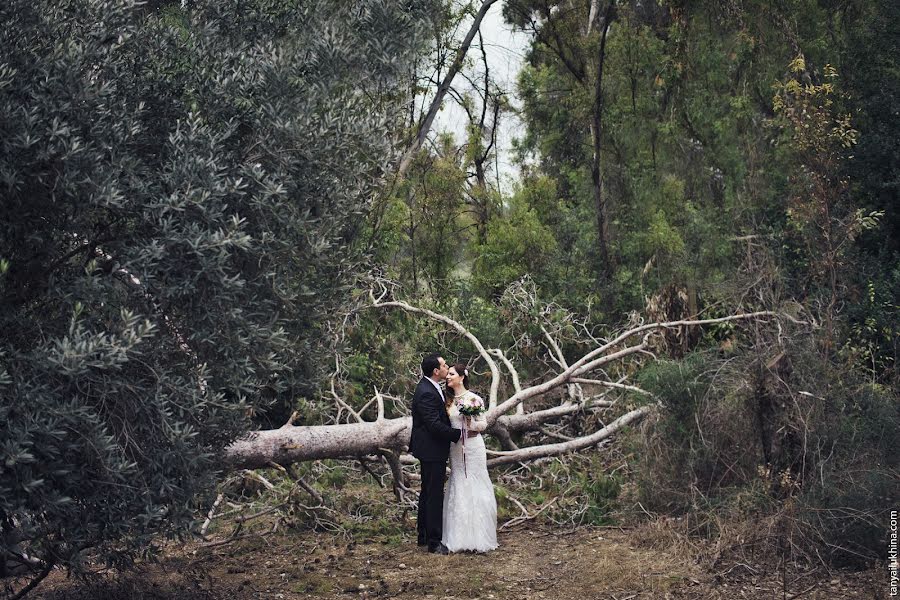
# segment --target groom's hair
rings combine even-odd
[[[440,364],[439,360],[440,356],[438,353],[433,353],[425,356],[422,361],[421,366],[424,377],[430,377],[433,373],[434,369],[440,368]]]

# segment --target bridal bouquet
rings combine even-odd
[[[485,411],[484,403],[481,398],[471,393],[467,393],[461,398],[457,402],[456,406],[460,414],[470,417],[476,417]]]
[[[483,401],[481,398],[474,394],[468,392],[456,400],[456,406],[460,414],[465,416],[474,418],[481,414],[485,409]],[[467,433],[467,425],[465,419],[462,425],[461,443],[465,449]],[[466,453],[464,449],[463,454],[463,469],[467,479]]]

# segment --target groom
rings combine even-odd
[[[439,383],[446,379],[449,368],[444,359],[437,354],[428,354],[421,362],[423,376],[416,388],[412,403],[412,430],[409,448],[411,452],[421,462],[421,489],[419,497],[417,519],[418,546],[428,546],[428,551],[432,553],[447,554],[448,550],[442,543],[442,517],[445,473],[449,454],[450,443],[460,441],[461,429],[452,428],[445,407],[445,397]],[[469,432],[469,437],[474,437],[477,432]]]

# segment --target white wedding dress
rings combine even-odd
[[[466,551],[487,552],[498,547],[496,530],[497,508],[493,485],[488,474],[486,462],[486,451],[483,436],[479,435],[451,444],[450,455],[451,473],[444,498],[442,543],[452,552]],[[462,429],[463,418],[454,404],[448,409],[452,427]],[[469,429],[482,432],[486,427],[486,421],[483,415],[473,419]]]

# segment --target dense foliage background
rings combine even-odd
[[[115,564],[149,548],[154,535],[181,531],[212,486],[221,448],[250,427],[255,408],[279,398],[310,396],[329,357],[322,322],[345,298],[362,259],[351,244],[392,155],[405,74],[418,51],[434,8],[427,2],[192,2],[186,11],[174,4],[150,7],[127,1],[15,2],[0,6],[0,302],[0,423],[0,516],[4,554],[25,552],[41,565],[77,565],[83,549],[99,550]]]
[[[613,480],[587,470],[576,477],[594,497],[591,516],[599,523],[616,507],[638,502],[647,511],[686,516],[690,534],[724,534],[723,523],[768,518],[773,532],[791,531],[796,550],[847,565],[883,557],[885,510],[898,504],[898,343],[900,127],[900,6],[890,0],[668,1],[506,0],[503,16],[531,39],[514,103],[473,57],[466,66],[475,91],[452,94],[467,116],[464,140],[444,134],[425,147],[402,182],[390,176],[392,161],[417,128],[416,106],[453,54],[456,33],[478,2],[280,0],[169,2],[11,0],[0,6],[0,417],[0,518],[4,551],[35,556],[39,565],[77,565],[84,548],[99,549],[112,562],[126,562],[160,532],[181,532],[214,483],[216,453],[247,428],[280,426],[294,408],[304,424],[331,420],[330,372],[342,397],[358,410],[375,389],[402,399],[423,352],[436,348],[466,361],[474,353],[459,337],[401,315],[360,313],[345,321],[342,309],[366,293],[357,276],[372,272],[395,281],[397,294],[457,318],[519,365],[524,380],[539,380],[549,369],[542,337],[549,330],[570,358],[625,323],[768,310],[784,315],[776,326],[685,330],[659,340],[654,361],[638,372],[618,371],[655,394],[664,408],[652,425],[628,438],[627,468]],[[497,125],[515,111],[523,126],[516,145],[520,175],[511,194],[502,193],[495,170]]]
[[[665,514],[691,515],[691,532],[722,533],[718,515],[766,514],[792,523],[805,550],[845,564],[883,555],[885,510],[897,501],[898,384],[898,290],[900,286],[897,197],[900,82],[897,77],[898,9],[891,1],[668,2],[509,0],[502,7],[507,21],[531,37],[529,53],[517,87],[524,130],[517,142],[521,175],[512,194],[503,198],[483,151],[493,138],[492,123],[478,115],[498,105],[487,84],[464,100],[473,104],[466,140],[446,140],[424,153],[405,187],[396,191],[376,252],[391,274],[421,298],[463,319],[536,380],[544,373],[541,320],[559,335],[570,358],[584,350],[583,322],[600,336],[628,322],[636,311],[650,321],[764,310],[785,314],[778,331],[724,327],[673,333],[658,350],[661,361],[638,374],[638,381],[661,398],[667,409],[633,448],[637,494],[627,499]],[[510,300],[526,276],[540,301],[528,307]],[[368,367],[358,389],[390,385]],[[473,351],[443,338],[438,342],[467,358]],[[378,355],[376,336],[356,358]],[[489,168],[488,177],[479,177],[479,160]],[[500,102],[500,119],[513,109]]]

